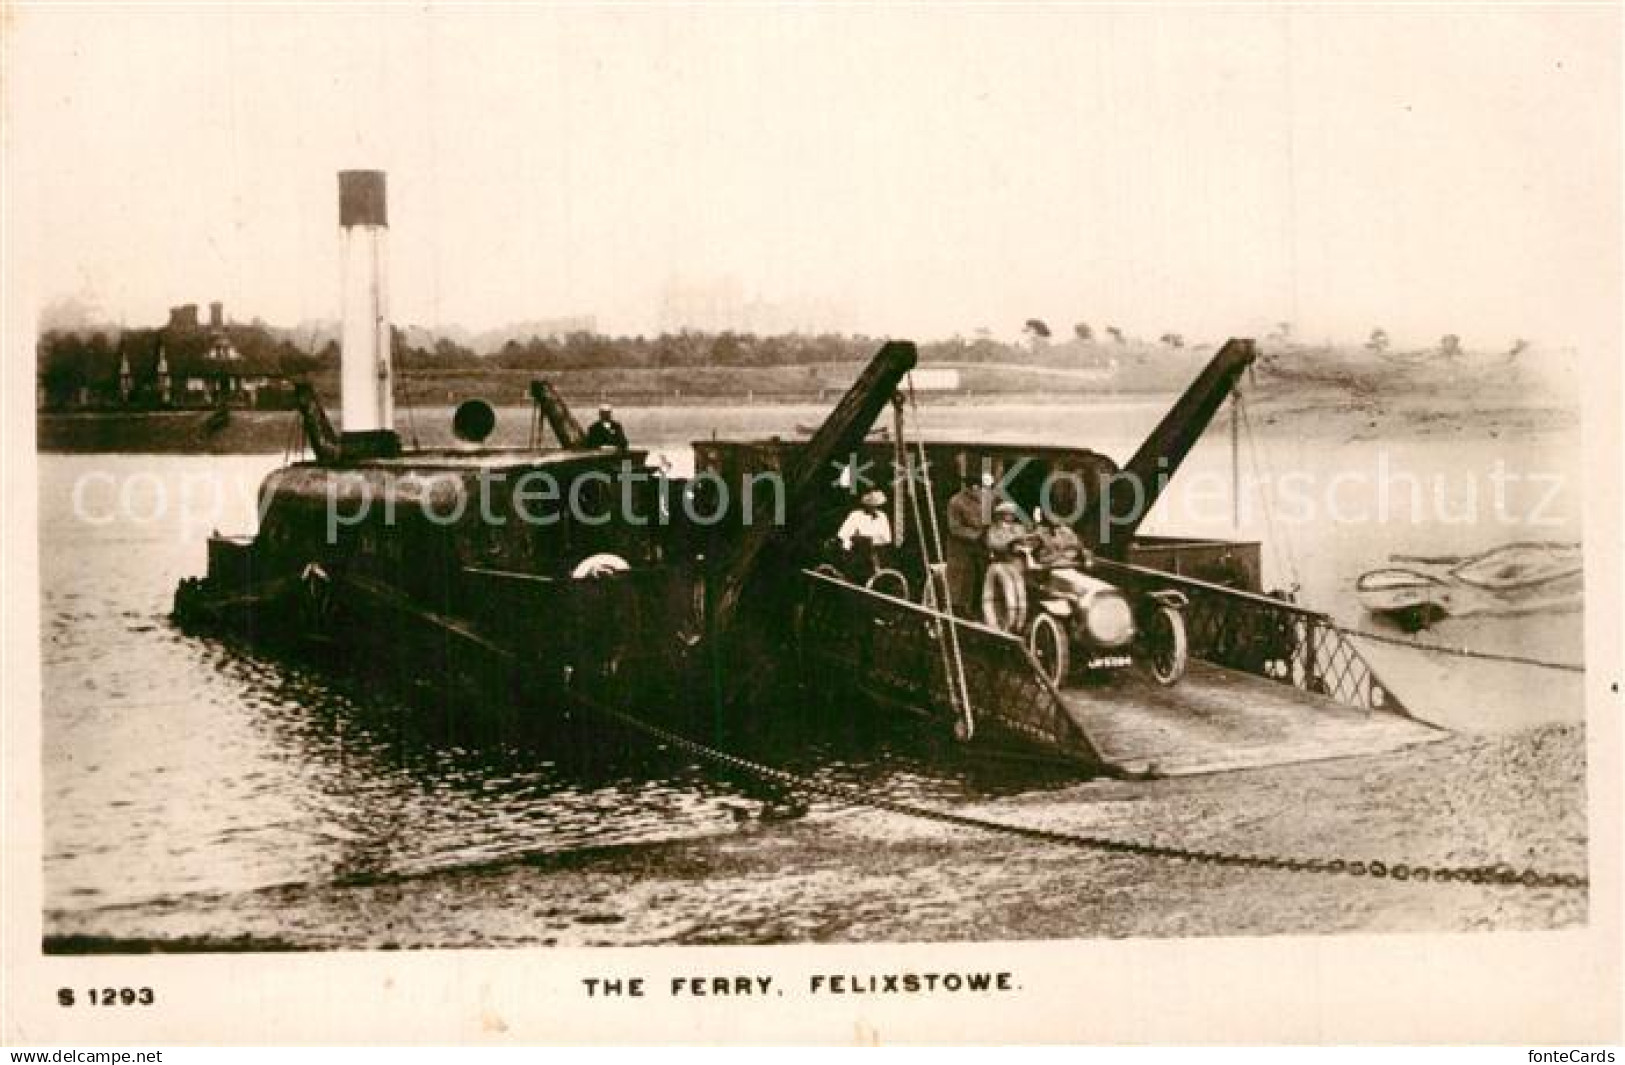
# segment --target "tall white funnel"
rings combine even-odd
[[[339,172],[343,284],[343,317],[341,343],[342,428],[345,434],[394,429],[391,353],[391,331],[387,310],[387,219],[385,173],[381,171],[357,170]]]

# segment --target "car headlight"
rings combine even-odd
[[[1127,643],[1132,639],[1134,631],[1132,612],[1126,599],[1119,594],[1107,593],[1094,595],[1089,602],[1084,615],[1084,623],[1090,637],[1099,645],[1113,647]]]

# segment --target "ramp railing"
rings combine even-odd
[[[1143,590],[1166,588],[1182,592],[1190,602],[1185,612],[1191,655],[1211,662],[1325,696],[1350,707],[1408,714],[1401,700],[1381,680],[1350,637],[1339,628],[1329,615],[1280,599],[1124,563],[1097,558],[1094,571],[1104,579]]]
[[[928,712],[949,713],[954,705],[939,641],[947,636],[943,626],[953,623],[960,644],[970,707],[978,729],[991,724],[1087,761],[1099,761],[1093,745],[1067,712],[1060,695],[1038,667],[1023,643],[1012,635],[814,571],[802,571],[807,584],[799,626],[800,645],[808,667],[827,679],[831,668],[871,689],[871,693]]]

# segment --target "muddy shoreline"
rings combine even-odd
[[[47,912],[46,953],[448,948],[1095,938],[1547,929],[1584,925],[1589,910],[1584,890],[1410,881],[1245,868],[1097,852],[948,827],[872,810],[845,806],[786,821],[755,816],[732,832],[636,846],[536,854],[373,881],[291,884],[247,892],[197,895],[85,912]],[[1000,821],[1156,843],[1250,854],[1448,865],[1508,864],[1519,870],[1585,875],[1587,866],[1583,727],[1551,726],[1499,737],[1454,736],[1405,758],[1358,758],[1149,782],[1100,780],[1007,796],[957,809]]]

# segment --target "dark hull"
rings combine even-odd
[[[562,589],[541,581],[469,576],[480,587],[478,614],[459,615],[433,610],[388,587],[359,576],[252,575],[245,560],[251,545],[217,545],[216,560],[231,559],[210,577],[184,580],[177,591],[173,618],[192,634],[223,636],[249,652],[291,657],[345,672],[450,714],[568,733],[592,707],[608,705],[699,737],[770,715],[786,727],[831,728],[897,713],[914,715],[933,733],[952,735],[953,715],[944,711],[938,680],[902,652],[905,644],[929,651],[932,644],[924,629],[869,646],[863,671],[830,672],[831,646],[797,624],[798,619],[836,621],[816,594],[797,599],[782,626],[759,614],[750,616],[750,639],[733,641],[714,656],[703,632],[703,585],[680,573],[626,584],[573,582]],[[1048,692],[1015,638],[981,629],[989,644],[973,651],[976,693],[989,707],[968,750],[1065,763],[1089,773],[1104,769],[1083,737],[1054,713],[1046,726],[1031,712]],[[869,617],[845,627],[861,633],[877,620],[862,598],[852,604]],[[897,656],[890,670],[878,665],[888,655]],[[926,614],[901,602],[903,613]]]
[[[801,671],[787,633],[760,631],[752,646],[734,645],[715,657],[703,640],[642,641],[636,624],[624,625],[628,639],[606,659],[588,659],[580,640],[548,641],[523,622],[541,613],[564,630],[582,631],[564,621],[558,601],[538,602],[529,588],[501,597],[489,592],[489,610],[482,621],[436,613],[371,584],[340,578],[317,600],[295,576],[229,586],[222,580],[187,580],[177,591],[173,620],[192,636],[219,640],[240,653],[296,669],[315,669],[344,692],[382,700],[418,728],[454,744],[515,746],[581,765],[644,765],[649,758],[682,758],[681,751],[658,754],[647,733],[626,726],[621,713],[719,749],[749,755],[774,765],[806,758],[811,751],[869,752],[882,747],[977,772],[1017,763],[1036,772],[1049,765],[1074,776],[1084,767],[1077,760],[1021,737],[988,730],[970,744],[959,744],[927,701],[900,701],[854,677],[851,685]],[[742,669],[734,665],[745,658],[783,667]],[[742,778],[740,784],[775,792],[773,784]]]
[[[754,597],[731,638],[719,642],[709,630],[711,576],[698,566],[657,566],[600,580],[572,580],[477,569],[460,570],[452,593],[434,603],[346,567],[261,574],[252,544],[218,539],[211,544],[211,576],[181,584],[175,618],[189,628],[229,632],[252,646],[337,656],[374,679],[410,687],[451,715],[477,716],[563,730],[592,707],[614,706],[702,740],[741,722],[829,723],[903,712],[965,750],[1061,762],[1086,775],[1192,772],[1392,749],[1424,738],[1413,729],[1371,727],[1368,717],[1403,719],[1404,709],[1325,616],[1268,597],[1136,566],[1096,562],[1101,577],[1145,593],[1173,588],[1187,597],[1192,656],[1208,670],[1171,688],[1132,683],[1056,687],[1016,636],[809,570],[773,574],[774,596]]]
[[[471,711],[490,704],[546,708],[567,707],[572,693],[636,699],[641,706],[668,700],[690,688],[694,674],[693,641],[677,636],[683,620],[658,607],[689,592],[681,573],[654,569],[617,582],[556,581],[470,571],[464,574],[456,594],[430,603],[395,586],[333,564],[265,575],[255,571],[252,545],[212,542],[210,576],[183,581],[177,591],[173,618],[188,631],[228,635],[247,648],[344,659],[348,668],[398,686],[433,690],[439,700],[464,703]]]

